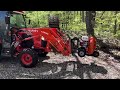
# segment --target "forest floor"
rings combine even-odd
[[[106,41],[104,44],[103,40],[99,40],[99,44],[101,42],[99,49],[100,56],[96,58],[97,57],[87,56],[80,58],[76,53],[73,57],[72,55],[68,57],[69,56],[63,56],[60,54],[49,53],[46,58],[42,58],[44,61],[41,63],[39,62],[36,67],[32,68],[25,68],[20,65],[18,61],[19,60],[10,60],[9,58],[7,59],[5,58],[0,61],[0,79],[120,79],[120,49],[118,46],[115,48],[111,48],[108,42],[106,46]]]

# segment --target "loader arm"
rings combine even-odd
[[[55,32],[53,29],[54,28],[48,28],[50,29],[46,29],[40,30],[41,35],[40,33],[41,37],[43,36],[48,43],[58,52],[64,55],[65,56],[69,56],[71,53],[71,49],[70,40],[64,40],[62,36],[57,32],[56,33],[57,29],[56,30]]]

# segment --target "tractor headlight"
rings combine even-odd
[[[45,39],[42,35],[41,40],[45,40]]]

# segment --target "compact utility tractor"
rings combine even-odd
[[[86,55],[87,54],[91,55],[95,53],[96,45],[96,41],[94,37],[89,37],[87,42],[88,42],[86,46],[82,43],[87,41],[82,39],[85,38],[87,37],[82,37],[81,41],[82,40],[84,41],[80,42],[80,38],[77,43],[78,43],[77,48],[75,48],[74,41],[77,39],[72,39],[61,31],[59,27],[59,19],[56,17],[50,17],[49,20],[49,27],[41,28],[28,28],[26,27],[26,23],[25,16],[23,11],[0,11],[0,49],[0,53],[1,57],[4,56],[17,57],[19,60],[22,66],[27,67],[35,67],[38,62],[38,58],[45,57],[48,53],[52,51],[63,54],[65,56],[69,56],[75,49],[78,53],[78,55],[82,57]]]

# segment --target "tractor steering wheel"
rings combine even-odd
[[[16,23],[14,24],[9,25],[11,26],[10,29],[10,31],[17,30],[18,31],[20,29],[18,25]]]

